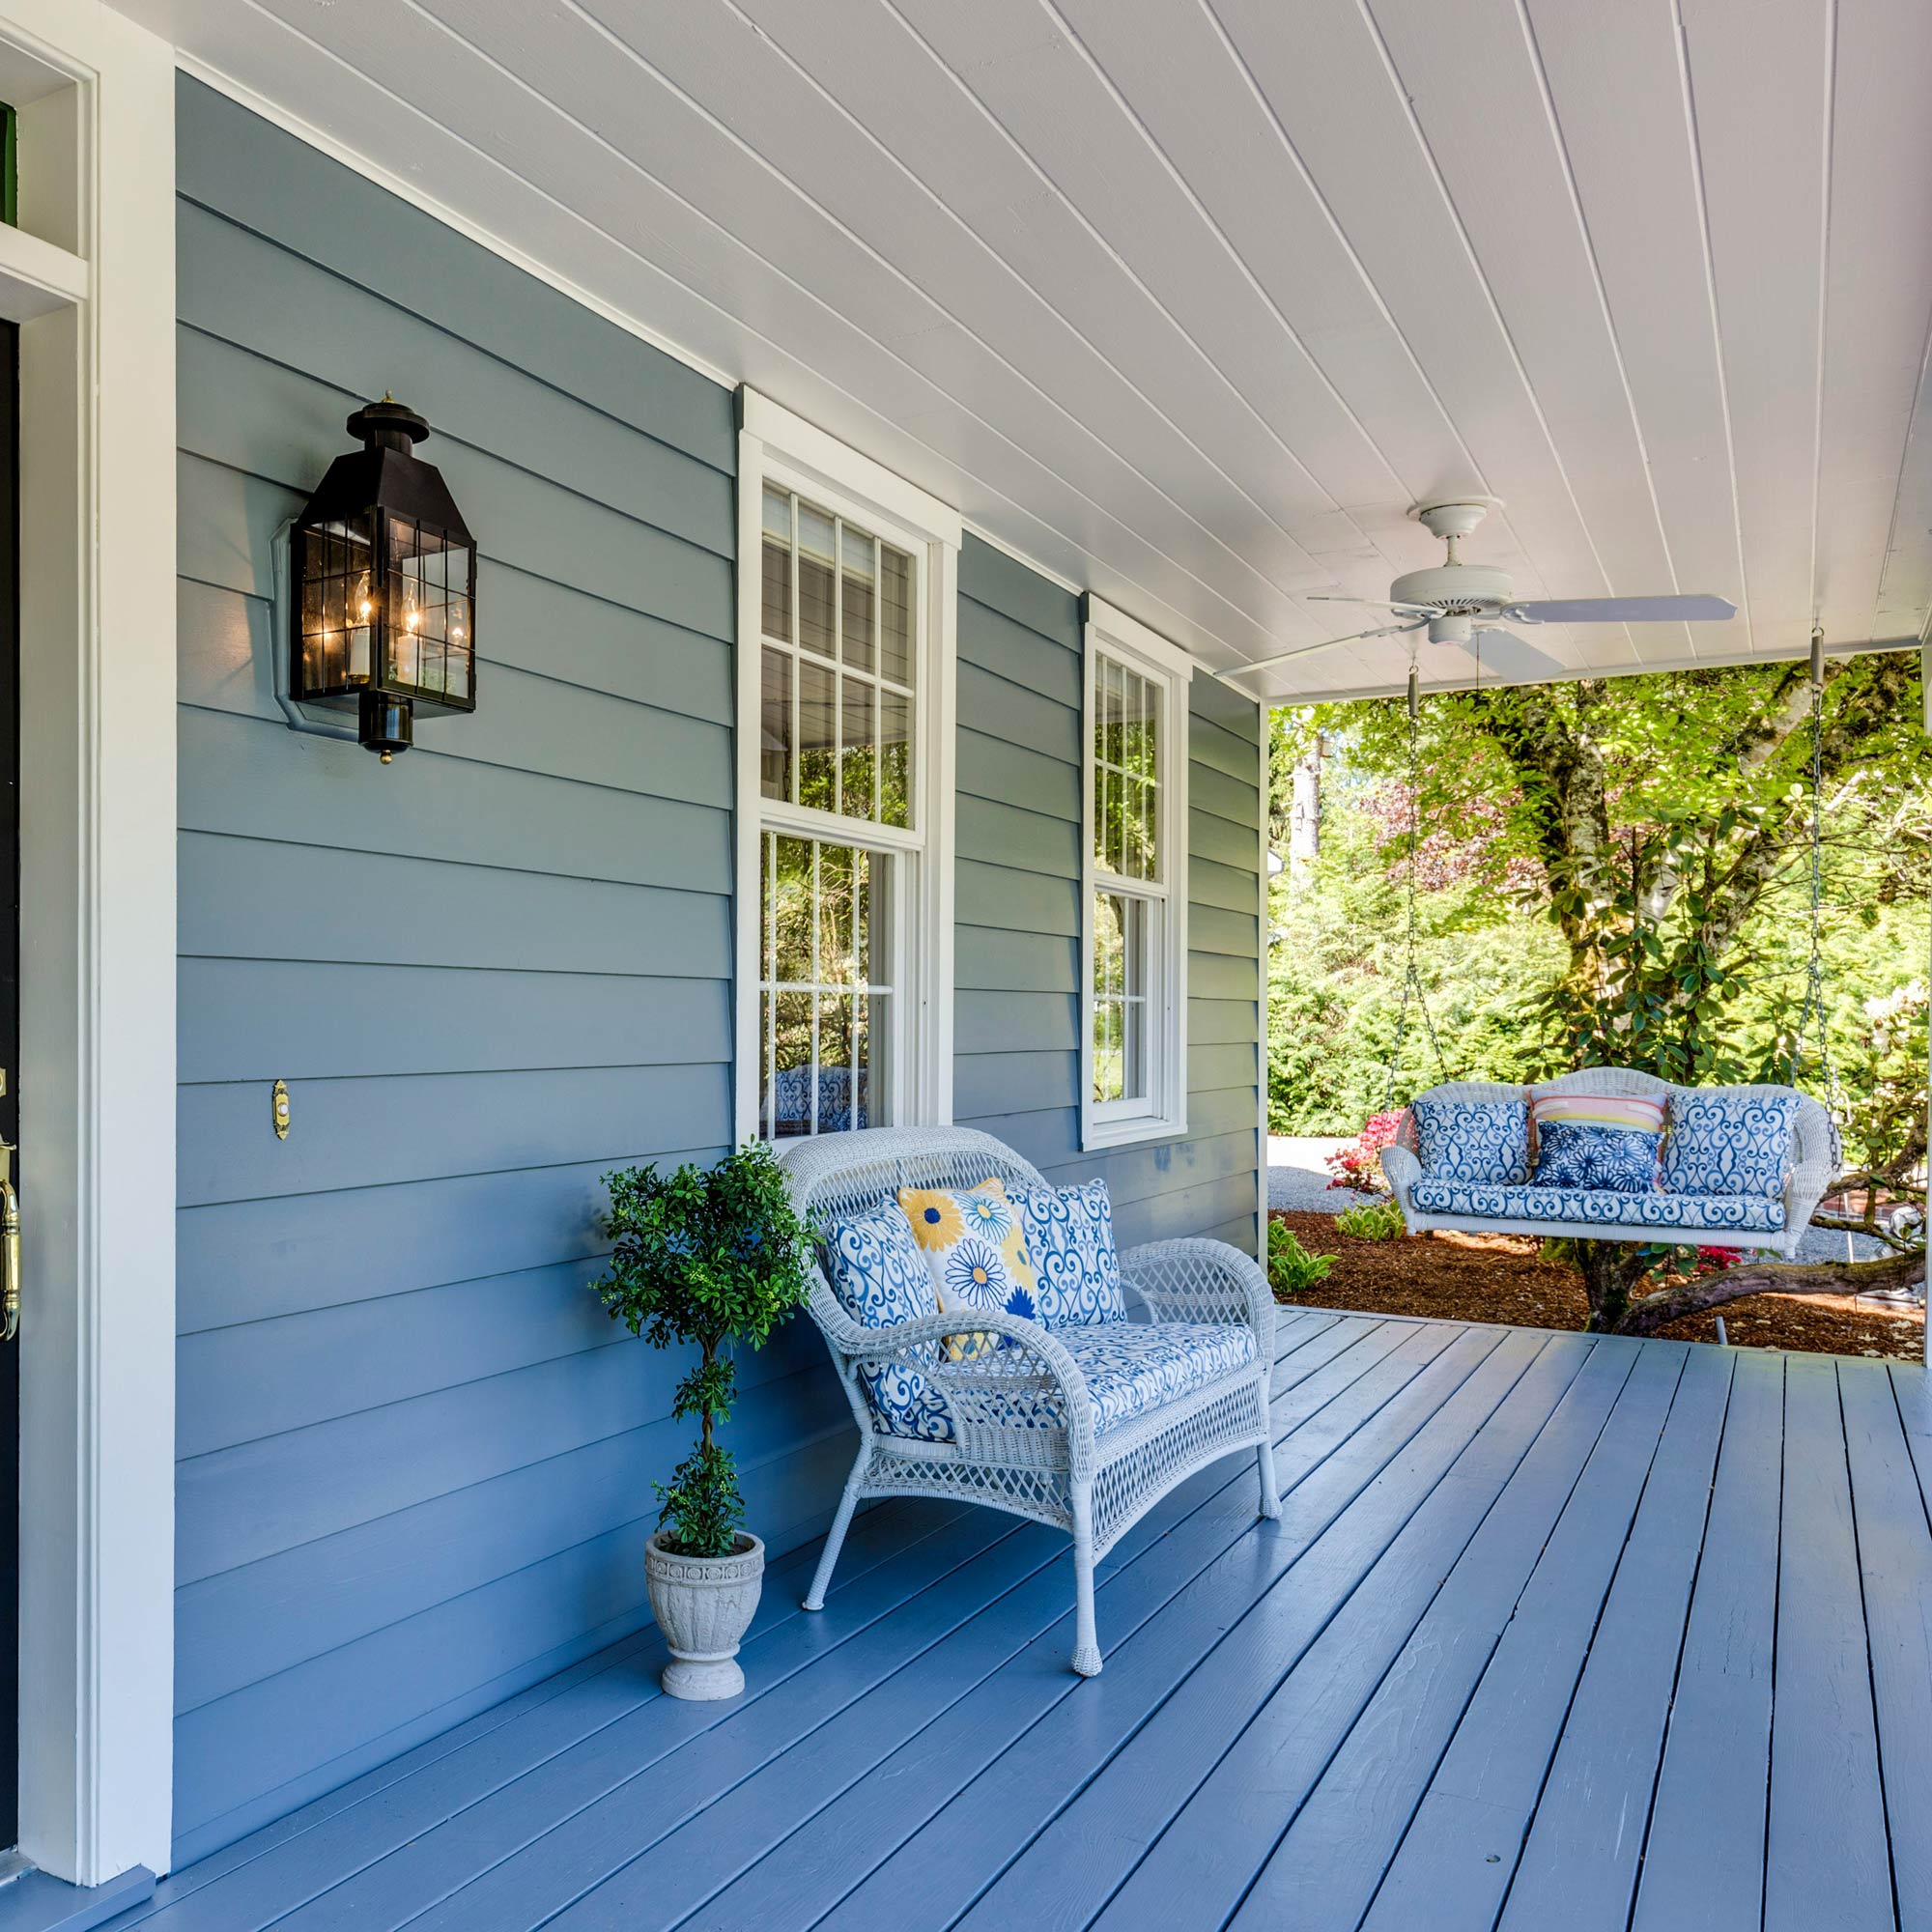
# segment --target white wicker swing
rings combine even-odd
[[[1143,1413],[1110,1427],[1098,1427],[1085,1376],[1066,1341],[1120,1332],[1122,1322],[1056,1335],[1035,1321],[1001,1312],[936,1314],[891,1327],[863,1327],[849,1317],[813,1259],[809,1308],[827,1342],[860,1432],[859,1450],[804,1607],[819,1610],[856,1505],[867,1496],[929,1495],[983,1503],[1072,1533],[1077,1637],[1071,1665],[1084,1677],[1101,1671],[1094,1605],[1094,1565],[1146,1510],[1197,1468],[1237,1450],[1257,1453],[1262,1517],[1279,1517],[1269,1421],[1275,1303],[1256,1261],[1216,1239],[1174,1239],[1134,1248],[1119,1257],[1123,1283],[1162,1323],[1211,1323],[1251,1330],[1254,1344],[1232,1373],[1178,1378],[1179,1390]],[[901,1186],[971,1188],[996,1176],[1009,1187],[1045,1187],[1044,1178],[1010,1149],[976,1129],[933,1127],[859,1129],[799,1140],[782,1159],[800,1215],[822,1234],[834,1223],[894,1203]],[[947,1407],[951,1440],[917,1440],[886,1428],[868,1399],[861,1371],[912,1363]],[[934,1362],[931,1345],[947,1338],[991,1333],[1009,1344],[965,1363]]]
[[[1765,1226],[1753,1227],[1740,1218],[1744,1205],[1734,1199],[1699,1195],[1594,1193],[1523,1184],[1432,1180],[1421,1165],[1414,1103],[1403,1112],[1394,1142],[1381,1151],[1381,1166],[1411,1234],[1439,1229],[1657,1244],[1690,1243],[1773,1249],[1788,1258],[1795,1255],[1813,1212],[1840,1170],[1839,1131],[1823,1104],[1790,1087],[1774,1085],[1685,1089],[1630,1068],[1592,1068],[1566,1074],[1528,1089],[1530,1096],[1567,1093],[1634,1095],[1656,1099],[1730,1094],[1746,1100],[1788,1098],[1794,1103],[1781,1201],[1763,1204],[1771,1211]],[[1497,1083],[1448,1082],[1416,1097],[1451,1101],[1520,1101],[1525,1089]]]
[[[1446,1079],[1415,1097],[1401,1115],[1394,1141],[1381,1151],[1381,1168],[1411,1234],[1436,1230],[1517,1234],[1644,1244],[1690,1243],[1768,1248],[1793,1258],[1817,1207],[1842,1168],[1842,1139],[1828,1108],[1791,1084],[1684,1088],[1634,1069],[1597,1067],[1571,1072],[1528,1088]],[[1422,1166],[1415,1102],[1509,1102],[1566,1093],[1638,1096],[1666,1102],[1727,1094],[1742,1100],[1788,1100],[1791,1104],[1781,1201],[1747,1201],[1728,1196],[1557,1189],[1528,1181],[1477,1181],[1430,1176]],[[1826,1043],[1821,916],[1824,633],[1815,627],[1811,638],[1810,938],[1806,991],[1791,1047],[1787,1077],[1795,1081],[1804,1060],[1806,1029],[1817,1026],[1820,1066],[1828,1091],[1835,1091]],[[1408,676],[1409,839],[1406,969],[1389,1065],[1389,1094],[1382,1111],[1392,1108],[1411,999],[1421,1014],[1439,1073],[1448,1072],[1422,987],[1417,963],[1416,877],[1419,683],[1413,660]]]

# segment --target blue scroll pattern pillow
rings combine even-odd
[[[1659,1137],[1650,1133],[1577,1123],[1553,1123],[1540,1129],[1534,1186],[1633,1194],[1652,1191],[1657,1187]]]
[[[892,1206],[834,1225],[826,1239],[827,1275],[836,1296],[854,1321],[867,1327],[885,1328],[936,1312],[935,1296],[927,1265],[903,1213]],[[860,1374],[876,1416],[887,1433],[934,1442],[953,1439],[949,1409],[917,1367],[902,1363],[862,1364]],[[936,1367],[937,1344],[922,1344],[915,1360]]]
[[[1038,1278],[1038,1320],[1051,1331],[1125,1321],[1126,1313],[1112,1224],[1110,1200],[1104,1180],[1098,1179],[1073,1186],[1014,1189],[1011,1196],[1020,1208],[1030,1255]]]
[[[1669,1125],[1663,1152],[1663,1187],[1670,1192],[1739,1197],[1776,1198],[1782,1195],[1790,1163],[1790,1146],[1797,1102],[1791,1094],[1713,1092],[1708,1094],[1672,1095],[1669,1106]]]
[[[1522,1099],[1472,1101],[1424,1097],[1413,1102],[1420,1165],[1432,1179],[1477,1183],[1519,1184],[1529,1179],[1528,1107]]]

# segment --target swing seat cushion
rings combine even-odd
[[[1412,1108],[1417,1137],[1417,1154],[1424,1171],[1435,1179],[1462,1182],[1510,1184],[1527,1181],[1530,1170],[1529,1109],[1522,1099],[1478,1101],[1419,1097]]]
[[[1509,1220],[1746,1233],[1781,1234],[1786,1226],[1783,1201],[1760,1196],[1617,1191],[1535,1184],[1520,1185],[1470,1184],[1435,1179],[1425,1173],[1410,1188],[1411,1205],[1422,1213],[1488,1220]]]
[[[1672,1094],[1669,1105],[1669,1130],[1664,1143],[1662,1185],[1679,1193],[1772,1200],[1781,1198],[1789,1175],[1796,1095],[1756,1093]]]

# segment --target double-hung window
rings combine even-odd
[[[1186,1066],[1188,656],[1179,648],[1090,595],[1085,623],[1085,856],[1083,937],[1083,1145],[1089,1149],[1186,1132]]]
[[[950,1118],[952,1060],[952,869],[953,665],[959,519],[933,499],[753,392],[744,391],[740,446],[738,1043],[738,1137],[777,1139]]]

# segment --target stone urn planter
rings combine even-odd
[[[667,1551],[661,1545],[662,1529],[647,1539],[645,1560],[648,1598],[672,1656],[660,1680],[667,1694],[690,1700],[733,1698],[744,1690],[744,1673],[734,1658],[759,1601],[765,1551],[761,1539],[743,1531],[736,1534],[732,1553],[719,1557],[687,1556]]]

